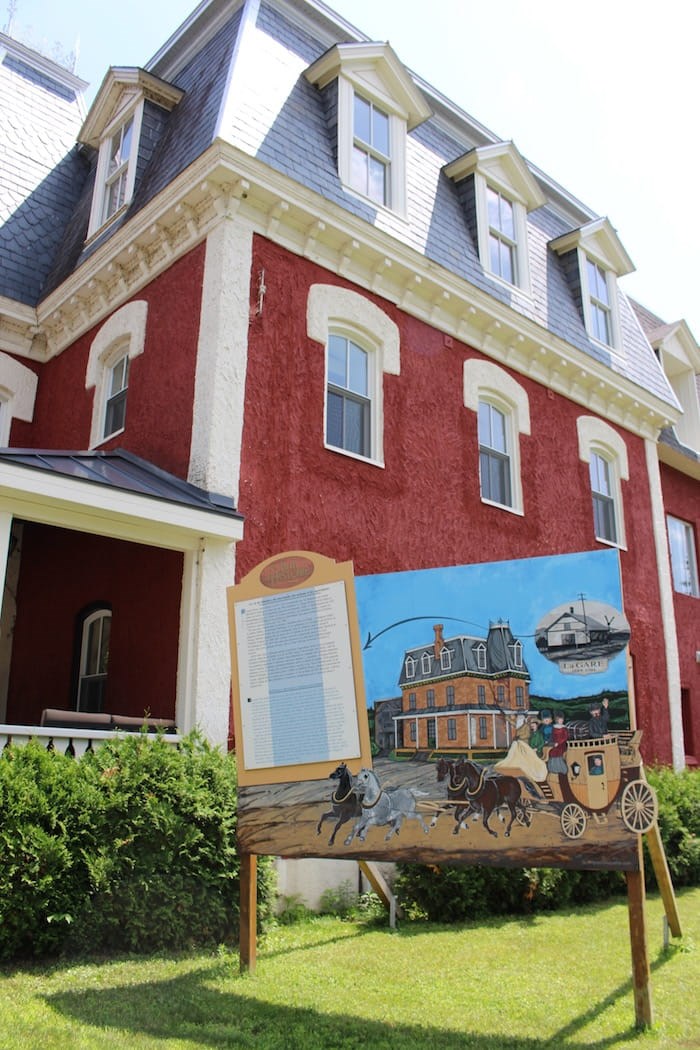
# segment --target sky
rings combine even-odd
[[[700,157],[700,138],[698,134],[697,21],[695,5],[687,0],[589,0],[582,4],[552,0],[500,0],[488,4],[474,0],[432,0],[428,5],[406,0],[334,0],[329,6],[374,40],[388,40],[404,64],[500,138],[513,141],[523,155],[592,210],[609,218],[637,270],[620,280],[622,289],[666,321],[686,319],[696,340],[700,340],[700,265],[700,208],[694,200]],[[196,6],[191,0],[123,0],[114,6],[87,0],[0,0],[0,28],[12,35],[46,53],[77,54],[77,74],[90,82],[89,102],[110,65],[144,65]]]
[[[523,645],[523,657],[531,677],[529,693],[564,700],[604,690],[624,690],[628,687],[625,651],[612,655],[605,671],[589,674],[563,674],[557,663],[540,654],[535,643],[535,631],[542,622],[549,624],[561,606],[580,608],[579,596],[583,594],[588,615],[602,602],[618,629],[628,627],[622,606],[618,550],[611,550],[356,577],[355,581],[367,703],[370,707],[378,699],[399,695],[398,681],[404,654],[409,649],[432,643],[434,623],[443,623],[445,640],[461,634],[486,638],[490,624],[507,621],[515,638]]]

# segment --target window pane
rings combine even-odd
[[[101,619],[91,621],[88,630],[88,635],[85,659],[85,665],[83,669],[83,674],[94,674],[98,673],[100,651]]]
[[[367,144],[371,144],[371,108],[368,102],[355,93],[354,100],[354,137]]]
[[[363,455],[367,453],[365,439],[365,422],[367,405],[346,398],[344,408],[345,412],[344,427],[344,438],[343,447],[347,450]]]
[[[674,589],[678,592],[696,597],[700,596],[695,543],[692,527],[687,523],[675,518],[668,516],[667,520],[673,582]]]
[[[353,343],[349,341],[349,374],[348,385],[349,389],[362,395],[366,396],[368,392],[368,353]]]
[[[334,385],[345,387],[347,382],[346,372],[347,348],[347,339],[336,335],[330,335],[328,343],[328,380]]]
[[[389,119],[387,115],[380,110],[373,108],[372,133],[371,143],[376,150],[388,157],[390,153],[389,138]]]
[[[327,401],[326,438],[327,443],[338,448],[343,448],[342,438],[343,436],[343,398],[337,394],[329,391]]]
[[[373,200],[381,204],[387,204],[386,183],[386,176],[387,170],[386,165],[379,160],[371,156],[368,158],[369,166],[369,185],[367,191],[367,195]]]
[[[594,524],[595,533],[596,537],[613,543],[617,541],[615,518],[615,510],[613,501],[609,498],[594,494],[593,498]]]
[[[609,465],[607,461],[600,455],[593,453],[590,460],[590,470],[591,486],[594,492],[607,496],[611,496]]]

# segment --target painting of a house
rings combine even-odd
[[[507,621],[490,623],[486,636],[462,634],[445,639],[443,624],[434,624],[432,642],[407,650],[404,655],[398,682],[402,694],[401,713],[395,716],[395,737],[397,750],[454,750],[503,748],[509,745],[509,725],[502,712],[525,713],[528,707],[530,674],[524,660],[522,643],[514,636]]]

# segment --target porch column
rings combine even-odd
[[[2,586],[0,603],[1,607],[0,626],[0,722],[5,720],[6,716],[7,691],[8,687],[12,645],[12,634],[16,609],[15,602],[15,588],[7,586],[8,580],[10,544],[13,517],[11,513],[4,511],[0,511],[0,581]]]
[[[197,727],[211,743],[225,747],[228,736],[230,695],[230,656],[226,596],[226,589],[234,583],[235,556],[233,543],[202,538],[198,550],[184,553],[176,711],[176,720],[181,733]]]

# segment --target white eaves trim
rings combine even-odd
[[[203,538],[233,543],[243,538],[243,522],[241,518],[218,514],[143,495],[44,472],[14,464],[0,463],[0,513],[36,522],[159,547],[183,551],[198,549]]]

